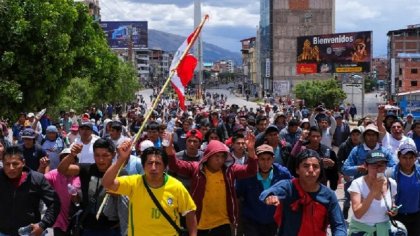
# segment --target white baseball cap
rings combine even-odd
[[[147,148],[152,147],[154,146],[153,142],[149,140],[145,140],[141,142],[140,145],[140,151],[142,152],[147,149]]]

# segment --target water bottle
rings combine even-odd
[[[67,185],[68,191],[68,193],[73,196],[77,196],[77,192],[78,194],[76,187],[75,187],[71,184],[70,183]]]
[[[172,134],[170,132],[166,131],[165,132],[162,142],[162,146],[167,147],[169,146],[170,142],[170,138]]]
[[[26,225],[28,226],[20,227],[18,230],[18,234],[22,236],[30,236],[33,229],[32,225]],[[48,234],[48,230],[44,230],[41,235],[42,236],[46,236]]]
[[[67,186],[68,192],[71,196],[75,196],[74,197],[78,195],[78,191],[76,187],[75,187],[70,183],[69,182]],[[77,206],[79,206],[79,203],[77,202],[73,203]]]
[[[131,155],[136,156],[137,156],[137,153],[135,147],[133,146],[131,151]]]
[[[20,227],[18,230],[18,234],[21,235],[29,236],[31,233],[33,229],[32,225],[26,225],[28,226]]]
[[[325,157],[328,158],[330,158],[330,149],[326,149],[325,153]]]

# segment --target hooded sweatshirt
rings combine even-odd
[[[228,149],[226,145],[221,142],[216,140],[211,140],[204,152],[202,160],[199,162],[189,162],[177,159],[174,155],[169,155],[169,166],[170,170],[191,179],[191,183],[189,191],[197,207],[196,215],[197,217],[197,222],[200,222],[201,214],[203,207],[203,202],[206,186],[206,176],[204,170],[204,166],[209,158],[215,154],[221,152],[228,154]],[[242,165],[235,163],[231,160],[227,160],[228,158],[234,159],[228,155],[228,157],[225,162],[225,164],[222,168],[225,182],[227,199],[226,197],[227,210],[230,222],[236,226],[238,219],[238,211],[235,188],[234,185],[235,180],[254,176],[257,172],[257,160],[249,157],[248,164]]]

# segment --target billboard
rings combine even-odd
[[[112,48],[128,48],[130,40],[130,35],[133,44],[133,48],[148,48],[148,21],[101,21],[100,25],[105,33],[108,41],[109,46]]]
[[[353,73],[370,72],[372,55],[372,31],[366,31],[362,32],[356,32],[333,34],[297,37],[297,73],[300,74],[325,73]]]

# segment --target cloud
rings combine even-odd
[[[131,20],[144,20],[148,21],[149,28],[186,36],[193,30],[194,20],[194,10],[193,1],[148,0],[144,1],[127,0],[123,1],[117,0],[102,0],[101,7],[102,20],[106,21]],[[202,14],[209,14],[209,19],[203,31],[203,39],[207,42],[212,43],[229,50],[239,52],[241,46],[239,42],[243,35],[247,37],[255,36],[257,27],[259,22],[259,1],[247,0],[233,0],[223,1],[210,0],[206,1],[202,1]]]
[[[336,27],[352,30],[358,28],[361,23],[369,20],[374,19],[379,16],[380,16],[380,12],[375,9],[368,6],[362,4],[358,1],[348,1],[338,0],[336,3]]]
[[[192,4],[192,1],[182,0],[129,0],[127,1],[132,3],[139,4],[147,4],[166,5],[175,5],[180,7],[184,7],[188,6]],[[116,1],[120,1],[118,0],[113,0]]]
[[[394,1],[372,0],[336,0],[336,32],[365,31],[373,31],[373,50],[375,56],[384,56],[387,52],[387,36],[388,31],[396,30],[406,28],[407,25],[420,23],[420,7],[417,0],[402,0]]]
[[[224,7],[205,6],[201,9],[203,13],[209,14],[210,18],[209,24],[213,26],[232,26],[251,27],[253,28],[257,26],[259,22],[259,14],[253,14],[249,13],[246,9],[242,8],[235,9]]]
[[[212,27],[204,28],[203,33],[203,39],[207,42],[223,42],[223,44],[214,44],[224,48],[230,51],[239,52],[241,44],[240,45],[240,40],[243,39],[256,36],[256,27],[252,28],[251,27],[229,26],[223,26],[219,27]],[[217,33],[220,31],[225,33],[223,34]]]
[[[224,1],[218,0],[201,0],[201,3],[204,4],[214,6],[229,6],[233,8],[243,7],[251,4],[258,3],[259,5],[259,1],[255,0],[222,0]],[[180,7],[185,7],[193,4],[195,0],[127,0],[130,2],[137,3],[135,4],[142,3],[152,4],[165,5],[176,5]],[[119,0],[114,0],[117,1]]]
[[[149,27],[155,29],[178,34],[185,34],[192,30],[194,22],[193,21],[193,5],[183,8],[173,4],[171,5],[136,3],[128,1],[113,1],[107,0],[102,2],[101,6],[102,8],[102,20],[123,21],[121,20],[148,21]],[[192,17],[184,17],[190,15]]]
[[[373,31],[374,55],[386,55],[387,38],[387,31],[405,28],[409,25],[420,23],[420,5],[418,0],[336,0],[336,32],[369,31]],[[194,11],[193,6],[194,0],[101,0],[100,3],[103,20],[146,20],[149,24],[149,28],[186,36],[192,31],[194,22],[193,17]],[[209,14],[210,18],[203,31],[203,40],[233,51],[239,52],[241,46],[239,40],[249,37],[255,36],[260,17],[260,0],[202,0],[202,14]]]

